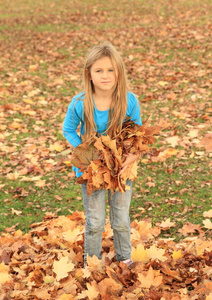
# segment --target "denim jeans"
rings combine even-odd
[[[116,257],[118,261],[122,261],[131,258],[131,241],[130,222],[129,211],[131,199],[132,191],[132,182],[128,179],[126,185],[130,186],[130,189],[123,193],[118,192],[112,193],[109,189],[108,194],[108,201],[110,206],[110,210],[109,215],[111,227],[113,230],[114,245],[116,253]],[[102,232],[104,231],[105,221],[105,202],[106,190],[99,190],[92,192],[91,196],[87,196],[87,187],[86,183],[82,185],[83,204],[86,215],[84,255],[84,259],[86,262],[87,254],[90,256],[96,255],[101,260],[102,236]]]

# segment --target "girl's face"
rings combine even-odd
[[[91,67],[90,72],[90,76],[94,86],[95,92],[95,93],[98,92],[102,93],[107,91],[109,92],[113,92],[116,85],[116,73],[111,60],[110,58],[106,56],[96,61]]]

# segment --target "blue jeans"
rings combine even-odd
[[[118,261],[122,261],[131,258],[131,239],[130,220],[129,213],[132,191],[132,182],[128,179],[126,185],[130,186],[130,189],[123,193],[118,192],[112,193],[108,189],[108,200],[110,207],[110,211],[109,215],[110,219],[110,223],[113,230],[114,244],[115,249],[116,253],[116,257]],[[102,236],[102,232],[104,231],[105,221],[105,202],[106,190],[99,190],[92,192],[91,196],[87,196],[87,187],[86,183],[82,185],[83,204],[86,215],[84,257],[85,262],[87,258],[87,254],[90,256],[96,255],[101,260]]]

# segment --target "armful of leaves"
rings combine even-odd
[[[92,191],[103,189],[109,189],[113,191],[118,191],[122,192],[126,191],[126,180],[129,179],[133,181],[137,176],[137,161],[133,162],[127,166],[124,171],[120,173],[123,164],[129,154],[139,154],[139,158],[144,153],[149,153],[152,149],[148,146],[154,143],[155,139],[154,135],[160,133],[160,127],[156,125],[149,127],[145,124],[141,126],[128,119],[123,124],[122,130],[112,139],[107,135],[98,136],[94,133],[88,141],[85,141],[77,147],[74,150],[72,157],[72,164],[83,172],[82,176],[78,178],[77,182],[82,183],[87,182],[87,189],[88,195],[91,195]]]

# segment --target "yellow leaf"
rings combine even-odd
[[[30,110],[26,110],[22,112],[22,114],[27,115],[29,115],[33,116],[37,113],[34,111]]]
[[[177,251],[175,249],[172,255],[173,259],[177,259],[176,260],[182,257],[183,257],[182,250],[181,249]]]
[[[35,185],[35,186],[40,187],[44,187],[46,184],[46,180],[40,180],[36,182]]]
[[[204,227],[208,229],[212,229],[212,222],[208,219],[207,219],[203,221]]]
[[[68,166],[72,166],[72,165],[71,161],[64,161],[63,163],[67,165]]]
[[[210,211],[205,211],[203,214],[203,216],[208,218],[212,218],[212,209],[208,210]]]
[[[168,149],[166,149],[163,153],[162,151],[161,155],[167,157],[177,155],[178,151],[177,149],[170,148]],[[160,154],[159,155],[160,157]]]
[[[34,71],[38,69],[39,65],[38,67],[38,64],[34,64],[36,65],[30,65],[29,68],[30,71]]]
[[[162,276],[154,276],[156,275],[154,270],[150,267],[146,275],[146,276],[141,273],[138,273],[138,279],[140,282],[140,286],[138,287],[144,288],[148,288],[148,289],[152,286],[158,287],[162,282]]]
[[[0,266],[0,284],[3,284],[11,280],[11,278],[9,274],[8,275],[9,271],[9,267],[7,266],[3,263],[1,263]]]
[[[10,180],[16,180],[19,176],[20,175],[19,172],[15,171],[14,173],[8,173],[6,177]]]
[[[163,87],[167,85],[169,83],[166,81],[159,81],[158,84]]]
[[[22,214],[22,211],[14,210],[16,209],[12,208],[12,215],[18,215]]]
[[[8,126],[13,129],[17,129],[21,127],[21,124],[17,122],[13,122]]]
[[[63,257],[58,261],[54,261],[53,266],[53,270],[56,275],[56,280],[59,281],[64,278],[68,276],[68,273],[72,271],[73,270],[75,265],[71,262],[69,262],[69,258],[67,257]]]
[[[61,145],[57,142],[52,145],[50,145],[50,150],[53,151],[61,152],[63,149],[64,151],[64,149],[63,145]]]
[[[179,136],[171,136],[173,137],[166,138],[166,141],[170,144],[171,144],[172,147],[178,146],[178,143],[180,139]]]
[[[15,230],[14,235],[15,237],[19,237],[23,236],[23,233],[20,229],[16,231]]]
[[[30,99],[25,99],[23,100],[25,103],[32,104],[33,104],[33,101]]]
[[[87,257],[87,263],[90,268],[97,269],[101,269],[102,265],[101,259],[100,261],[97,257],[98,256],[93,255],[92,257],[88,256]]]
[[[76,228],[72,230],[70,228],[67,232],[63,233],[63,236],[65,240],[71,243],[73,243],[82,239],[82,231],[78,228]]]
[[[76,298],[72,295],[68,294],[64,294],[60,296],[59,300],[73,300]]]
[[[149,260],[146,253],[146,250],[145,250],[143,245],[141,244],[139,244],[135,249],[133,246],[132,251],[132,252],[131,256],[133,261],[137,261],[146,263]]]
[[[158,226],[162,228],[168,228],[176,226],[175,225],[175,223],[174,222],[170,222],[170,218],[169,218],[165,221],[161,222],[160,226],[159,224]]]
[[[3,284],[11,280],[11,278],[9,274],[7,273],[0,273],[0,284]]]
[[[125,188],[127,190],[131,190],[131,187],[128,185],[126,185]]]
[[[163,261],[167,260],[167,257],[164,256],[165,252],[165,250],[164,249],[160,249],[158,248],[154,245],[152,246],[148,249],[146,249],[146,251],[148,258],[153,259],[153,260],[155,259],[159,259],[157,260]]]
[[[82,269],[83,274],[83,278],[89,278],[91,276],[91,272],[89,268],[86,268]]]

